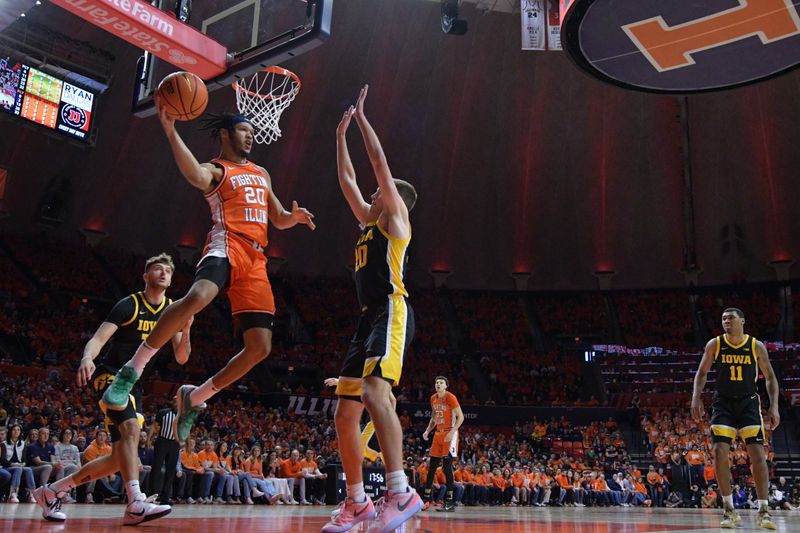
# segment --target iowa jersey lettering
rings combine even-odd
[[[140,319],[138,322],[137,331],[141,333],[141,340],[146,340],[152,330],[155,326],[158,320],[144,320]]]
[[[758,357],[756,351],[756,339],[748,335],[741,344],[734,345],[729,342],[726,335],[717,337],[717,350],[715,354],[715,363],[717,390],[721,395],[729,397],[741,397],[756,394],[756,382],[758,375]]]
[[[112,338],[108,351],[100,357],[97,368],[113,375],[125,364],[141,343],[151,333],[163,311],[172,303],[171,299],[165,297],[158,305],[153,305],[145,299],[143,292],[137,292],[119,301],[114,307],[105,321],[115,324],[118,328]]]

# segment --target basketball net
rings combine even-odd
[[[299,77],[290,71],[278,66],[271,66],[263,69],[248,78],[239,79],[232,85],[235,90],[238,112],[250,119],[255,129],[254,138],[255,142],[267,145],[281,136],[279,120],[283,111],[289,106],[300,91],[301,85]]]

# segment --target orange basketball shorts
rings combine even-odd
[[[198,267],[195,279],[207,279],[217,284],[221,291],[227,288],[233,315],[244,313],[265,313],[274,315],[276,310],[274,298],[267,272],[267,260],[263,252],[256,249],[246,241],[230,233],[225,250],[227,256],[207,255],[202,259]]]
[[[449,456],[454,457],[458,457],[458,431],[454,432],[453,439],[449,442],[445,442],[445,437],[448,431],[441,431],[437,430],[433,437],[432,444],[430,450],[430,456],[439,458]]]

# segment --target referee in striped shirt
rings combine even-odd
[[[177,415],[173,401],[171,406],[163,409],[158,412],[156,419],[157,428],[153,430],[159,432],[154,444],[154,453],[152,467],[150,493],[158,493],[160,503],[167,504],[172,496],[172,490],[180,452],[180,447],[173,433],[173,421]],[[162,473],[162,466],[165,471]]]

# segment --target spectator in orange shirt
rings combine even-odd
[[[489,497],[489,503],[492,505],[498,505],[503,503],[504,492],[507,486],[507,482],[498,468],[495,468],[492,473],[491,482],[489,489],[490,494]]]
[[[305,454],[305,456],[301,463],[302,472],[304,473],[308,490],[312,498],[312,503],[323,505],[325,497],[325,487],[327,474],[321,473],[315,460],[314,450],[308,449]]]
[[[121,497],[123,486],[121,476],[115,473],[97,480],[90,481],[87,486],[86,493],[86,503],[93,503],[95,494],[96,484],[99,481],[103,494],[115,498]],[[98,429],[95,434],[95,438],[86,448],[83,455],[84,459],[84,463],[88,463],[100,457],[106,456],[112,454],[112,446],[108,444],[108,433],[103,429]]]
[[[484,464],[480,468],[480,473],[475,475],[476,481],[475,487],[479,494],[479,498],[476,499],[483,505],[487,505],[489,502],[490,487],[492,486],[492,476],[489,472],[488,466]]]
[[[522,505],[526,505],[528,501],[528,490],[525,486],[526,475],[518,468],[515,468],[511,477],[513,489],[512,502]]]
[[[468,506],[477,505],[478,501],[475,478],[472,465],[466,464],[457,470],[457,475],[454,474],[455,480],[463,486],[463,503]]]
[[[178,495],[186,500],[186,502],[192,504],[196,502],[203,503],[211,503],[210,491],[214,476],[214,472],[204,469],[198,455],[195,451],[195,439],[189,438],[186,443],[180,457],[180,469],[177,475],[179,479],[179,486]]]
[[[243,470],[248,473],[257,489],[263,494],[269,503],[274,504],[281,499],[281,495],[277,491],[277,489],[272,481],[265,478],[263,474],[263,464],[261,450],[260,446],[254,445],[249,456],[243,462]]]
[[[664,502],[663,500],[662,481],[661,477],[653,465],[650,465],[647,476],[648,490],[650,498],[654,507],[662,507]]]
[[[704,456],[698,449],[697,445],[693,445],[690,451],[686,455],[686,459],[690,466],[691,477],[692,481],[697,482],[703,477]]]
[[[712,509],[717,508],[717,494],[712,485],[705,492],[701,499],[702,504],[702,508],[707,509]]]
[[[219,460],[219,458],[214,448],[214,441],[207,439],[204,443],[204,448],[198,454],[198,458],[205,471],[209,471],[213,473],[216,484],[216,491],[214,503],[219,504],[225,503],[223,497],[226,486],[230,484],[231,476],[222,469]],[[228,493],[230,495],[230,487]]]
[[[311,505],[305,498],[305,479],[300,461],[300,455],[299,450],[292,450],[290,458],[280,462],[280,477],[287,479],[292,498],[294,498],[294,491],[295,487],[299,487],[300,496],[303,505]],[[300,503],[293,499],[291,504],[296,504]]]
[[[555,478],[559,490],[558,499],[556,506],[563,507],[565,503],[569,505],[573,503],[572,492],[571,471],[561,471],[559,470]]]

